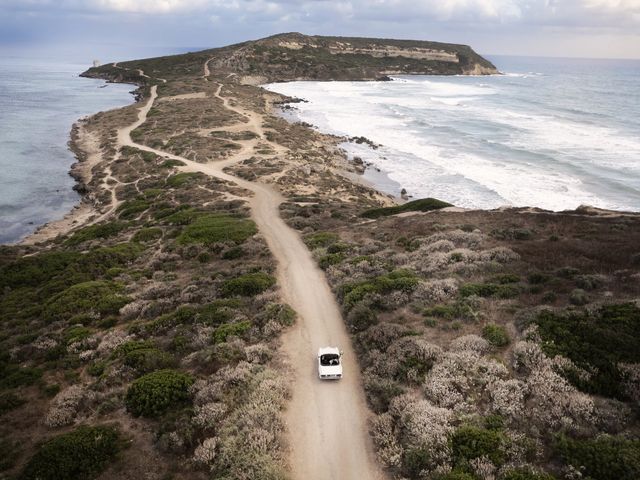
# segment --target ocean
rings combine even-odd
[[[323,132],[350,137],[363,136],[381,146],[375,150],[366,145],[347,142],[341,145],[352,156],[361,157],[384,175],[368,175],[382,191],[396,195],[404,188],[414,198],[435,197],[465,208],[494,208],[502,206],[531,206],[557,211],[572,209],[584,204],[613,210],[640,211],[640,61],[497,57],[488,56],[504,75],[475,77],[401,76],[390,82],[299,82],[271,84],[266,86],[270,90],[309,101],[294,104],[295,109],[284,114],[291,119],[310,123]]]
[[[49,60],[45,61],[12,57],[0,57],[0,243],[14,242],[34,231],[39,225],[61,218],[79,201],[79,196],[73,191],[74,181],[67,173],[75,159],[67,144],[72,125],[79,117],[132,103],[134,99],[130,93],[135,86],[110,84],[105,88],[98,88],[105,85],[104,81],[77,77],[91,65]]]

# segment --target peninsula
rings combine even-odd
[[[78,161],[72,172],[83,195],[82,205],[61,222],[47,226],[19,245],[0,248],[0,453],[0,467],[6,478],[338,479],[543,480],[555,478],[634,479],[640,475],[638,404],[640,397],[640,215],[588,208],[556,213],[536,209],[462,210],[433,198],[401,204],[354,179],[358,169],[338,146],[342,140],[284,120],[275,107],[294,100],[261,89],[264,82],[299,80],[382,80],[397,74],[492,74],[498,70],[467,46],[415,41],[306,36],[295,33],[184,55],[114,63],[89,69],[82,75],[138,85],[136,104],[79,120],[71,135]],[[321,382],[313,370],[317,348],[332,345],[343,350],[343,379],[332,383]]]

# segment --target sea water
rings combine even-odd
[[[640,61],[596,60],[490,57],[504,75],[467,77],[415,76],[396,77],[393,82],[295,82],[266,85],[270,90],[309,101],[295,104],[294,119],[313,124],[323,132],[349,137],[362,136],[381,146],[375,150],[364,144],[346,143],[342,146],[353,156],[361,157],[386,174],[391,181],[380,182],[378,188],[397,195],[402,187],[415,198],[435,197],[465,208],[493,208],[505,205],[539,207],[556,211],[575,208],[583,204],[618,210],[640,210]]]
[[[45,61],[11,57],[0,57],[0,243],[15,242],[46,222],[61,218],[79,201],[79,197],[72,189],[75,181],[67,174],[75,159],[73,154],[68,148],[69,135],[73,123],[82,116],[129,104],[135,101],[130,93],[135,87],[128,85],[107,84],[103,81],[77,77],[91,65],[65,62]]]

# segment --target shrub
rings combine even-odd
[[[180,404],[185,402],[190,398],[189,387],[193,384],[194,380],[191,376],[174,370],[167,369],[157,371],[144,375],[133,382],[127,392],[125,401],[128,411],[137,416],[155,417]]]
[[[347,325],[352,332],[358,332],[366,330],[371,326],[377,323],[377,315],[372,309],[365,305],[357,303],[347,316]]]
[[[170,354],[155,348],[138,348],[127,353],[124,358],[124,364],[133,368],[140,374],[148,373],[153,371],[175,367],[177,362],[175,358]]]
[[[582,471],[585,477],[601,480],[634,480],[640,478],[640,440],[632,440],[621,437],[603,435],[594,439],[574,439],[561,435],[555,440],[555,450],[564,462]]]
[[[118,429],[111,426],[82,426],[73,431],[52,438],[41,445],[33,456],[28,462],[19,478],[25,480],[91,479],[97,477],[123,447]]]
[[[149,228],[145,228],[141,229],[133,236],[132,241],[137,242],[149,242],[161,238],[163,233],[161,228],[155,227],[151,227]]]
[[[18,396],[11,392],[0,394],[0,416],[22,405],[27,402],[23,398]]]
[[[117,209],[120,218],[129,219],[133,218],[139,214],[147,210],[151,205],[151,204],[147,199],[143,198],[137,198],[123,202]]]
[[[569,300],[573,305],[580,306],[586,305],[590,301],[589,297],[585,291],[581,289],[574,289],[569,296]]]
[[[640,309],[633,304],[605,305],[595,312],[570,312],[563,315],[547,311],[541,313],[533,320],[538,327],[538,332],[543,342],[543,350],[550,356],[561,355],[567,357],[579,367],[593,372],[587,379],[571,371],[563,372],[570,382],[581,390],[624,400],[628,399],[623,386],[624,376],[617,365],[624,363],[640,363]]]
[[[482,332],[482,336],[491,344],[496,347],[502,347],[507,345],[510,340],[505,328],[503,326],[494,324],[488,324],[483,328]]]
[[[248,330],[251,326],[251,321],[241,321],[243,322],[224,324],[220,326],[215,330],[213,335],[214,343],[222,343],[226,341],[228,337],[233,336],[240,336]]]
[[[167,168],[180,167],[185,165],[184,162],[177,160],[172,159],[168,159],[161,163],[160,166],[162,168]]]
[[[390,273],[376,277],[374,279],[361,282],[343,284],[340,288],[340,293],[343,298],[343,303],[346,309],[350,309],[357,303],[364,299],[367,294],[387,294],[394,291],[399,291],[407,293],[411,293],[417,286],[420,280],[414,273],[408,270],[397,270]]]
[[[405,212],[418,211],[423,212],[441,209],[447,207],[451,207],[452,204],[432,198],[425,198],[411,201],[401,205],[391,207],[377,208],[367,210],[359,216],[373,219]]]
[[[519,468],[509,469],[500,475],[499,479],[502,480],[554,480],[555,476],[542,472],[537,472],[527,467],[523,467]]]
[[[455,470],[448,473],[434,477],[435,480],[476,480],[477,477],[471,474],[459,470]]]
[[[275,285],[276,279],[268,274],[261,272],[256,272],[242,275],[226,281],[222,284],[221,289],[223,297],[240,296],[254,296],[262,292]]]
[[[493,277],[492,276],[491,282],[493,283],[502,284],[506,284],[517,283],[520,281],[520,277],[518,275],[514,274],[501,274]]]
[[[220,242],[233,242],[239,245],[258,232],[255,224],[252,220],[240,217],[236,217],[226,214],[200,214],[188,225],[184,229],[180,235],[176,239],[177,243],[182,245],[197,243],[207,245],[211,245]]]
[[[176,188],[180,188],[188,183],[198,175],[197,173],[191,173],[183,172],[171,176],[167,178],[166,183],[169,187]]]
[[[65,242],[67,245],[74,246],[89,240],[98,239],[103,239],[115,236],[127,227],[127,224],[122,222],[110,222],[108,223],[102,223],[85,227],[77,231],[69,238]]]
[[[472,426],[462,426],[455,431],[451,437],[451,447],[453,456],[456,463],[460,465],[466,465],[471,460],[486,456],[497,466],[503,465],[505,458],[506,437],[500,432]]]
[[[432,463],[430,452],[424,448],[412,448],[405,451],[403,457],[403,465],[407,475],[412,478],[418,478],[423,470],[428,469]]]
[[[308,247],[313,250],[314,249],[323,247],[327,247],[339,241],[339,237],[336,233],[328,232],[317,232],[306,237],[304,240]]]
[[[328,254],[320,258],[318,262],[320,267],[324,270],[333,265],[339,264],[343,261],[345,257],[343,253],[331,253],[333,254]]]
[[[503,299],[507,299],[517,297],[520,293],[520,289],[516,285],[510,284],[475,283],[469,283],[460,287],[459,292],[462,297],[468,297],[474,295],[481,297],[491,297]]]
[[[534,272],[534,273],[529,274],[527,278],[528,282],[533,285],[538,285],[546,283],[550,280],[550,276],[546,274],[538,272]]]
[[[0,365],[0,388],[16,388],[22,386],[34,385],[42,376],[43,372],[40,368],[26,367],[20,367],[14,364],[4,365]]]
[[[43,315],[48,322],[71,319],[75,316],[94,313],[100,316],[112,314],[118,314],[120,308],[129,303],[130,299],[119,294],[123,288],[119,284],[105,281],[90,281],[74,285],[54,296],[45,304]]]

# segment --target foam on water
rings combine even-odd
[[[633,103],[640,85],[640,63],[573,65],[568,61],[561,65],[543,62],[505,76],[471,77],[403,77],[393,82],[298,82],[268,85],[269,90],[306,99],[309,103],[296,104],[295,116],[329,133],[347,136],[363,136],[384,146],[376,151],[345,143],[347,151],[371,161],[415,197],[433,196],[469,208],[491,208],[503,205],[534,206],[554,210],[574,208],[582,204],[621,210],[640,210],[640,102]],[[595,67],[599,77],[592,75]]]

